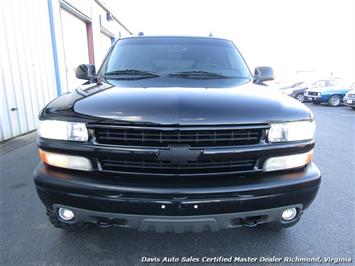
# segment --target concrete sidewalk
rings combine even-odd
[[[10,152],[18,149],[27,145],[34,144],[36,140],[36,131],[31,131],[33,132],[30,132],[21,136],[11,139],[2,143],[0,143],[0,156],[2,156]]]

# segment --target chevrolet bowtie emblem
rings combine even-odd
[[[181,165],[186,164],[190,161],[197,161],[199,157],[203,152],[203,150],[194,150],[190,149],[190,146],[182,145],[171,145],[170,144],[169,149],[163,150],[163,149],[159,151],[159,154],[157,159],[160,161],[168,161],[173,164],[177,165]]]

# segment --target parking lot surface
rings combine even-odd
[[[263,230],[256,228],[238,228],[214,233],[192,234],[167,234],[143,233],[128,229],[113,228],[107,229],[96,229],[85,232],[73,233],[62,231],[53,227],[48,221],[43,207],[36,194],[32,179],[32,173],[39,161],[35,141],[35,134],[33,133],[11,140],[1,145],[0,212],[0,265],[140,265],[143,257],[151,258],[178,257],[230,257],[318,257],[351,257],[354,261],[354,226],[355,134],[355,112],[347,107],[334,108],[307,104],[314,113],[317,124],[317,141],[315,151],[315,161],[322,172],[322,183],[318,196],[295,227],[280,232]]]

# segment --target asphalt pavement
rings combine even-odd
[[[280,232],[263,230],[255,228],[237,228],[214,233],[190,234],[168,234],[144,233],[129,229],[112,228],[108,229],[98,229],[77,233],[66,232],[55,228],[48,222],[43,206],[36,194],[32,179],[32,173],[39,161],[35,141],[35,132],[6,142],[0,146],[1,151],[0,164],[0,265],[139,265],[144,257],[153,259],[192,257],[200,259],[204,257],[239,257],[243,258],[278,257],[288,257],[311,258],[320,256],[324,262],[324,257],[341,258],[348,257],[354,259],[354,234],[355,226],[354,219],[355,141],[355,111],[345,107],[316,106],[307,104],[314,113],[317,124],[317,140],[315,152],[315,161],[322,172],[322,183],[318,195],[313,203],[296,226]]]

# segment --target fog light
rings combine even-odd
[[[64,208],[59,208],[58,210],[58,214],[61,219],[65,221],[68,221],[73,219],[74,218],[74,214],[71,210]]]
[[[92,166],[91,161],[87,158],[83,157],[56,153],[45,151],[41,149],[39,149],[39,153],[42,161],[47,164],[50,165],[58,167],[72,169],[86,171],[90,171],[92,170]]]
[[[313,150],[310,151],[306,153],[274,157],[269,158],[264,162],[263,169],[264,172],[282,170],[289,169],[293,168],[302,167],[306,165],[312,161],[313,155]]]
[[[297,209],[295,208],[290,208],[283,211],[282,215],[282,219],[286,221],[290,221],[294,219],[297,215]]]

